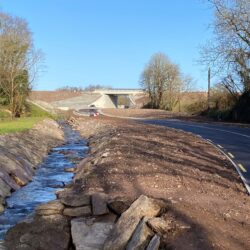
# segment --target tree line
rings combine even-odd
[[[12,118],[20,116],[24,109],[27,96],[31,90],[32,84],[37,74],[42,55],[40,51],[36,50],[34,47],[32,35],[27,23],[24,19],[7,14],[3,12],[0,12],[0,104],[8,107],[11,113]]]
[[[229,119],[250,121],[250,0],[207,0],[208,4],[213,8],[214,14],[214,21],[211,25],[214,36],[212,40],[202,47],[199,63],[203,64],[208,69],[210,68],[217,83],[212,90],[215,105],[214,110],[219,109],[223,106]],[[181,93],[187,90],[193,82],[190,77],[183,77],[178,66],[170,61],[168,57],[160,52],[152,56],[142,73],[141,80],[142,87],[146,90],[150,98],[149,107],[154,108],[160,108],[170,110],[181,100]]]
[[[204,46],[202,51],[201,62],[211,68],[218,82],[216,87],[224,90],[225,94],[230,96],[231,102],[225,110],[227,115],[226,118],[241,121],[246,121],[250,122],[250,0],[207,0],[214,10],[215,19],[212,25],[214,33],[214,39]]]

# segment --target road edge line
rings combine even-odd
[[[212,142],[208,141],[210,140],[205,139],[209,144],[213,146],[223,154],[233,165],[237,171],[246,189],[247,189],[248,195],[250,195],[250,187],[245,178],[242,174],[238,166],[226,153],[227,152],[225,152]]]

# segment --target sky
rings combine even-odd
[[[97,84],[109,86],[116,88],[139,88],[141,72],[154,53],[161,52],[167,55],[172,62],[179,65],[183,74],[190,74],[196,81],[196,88],[205,90],[207,85],[206,72],[197,62],[199,58],[199,49],[211,36],[211,30],[208,28],[213,19],[213,13],[202,0],[0,0],[0,10],[27,20],[33,35],[36,48],[42,50],[45,56],[43,71],[34,84],[34,90],[53,90],[67,85],[84,87],[90,84]]]

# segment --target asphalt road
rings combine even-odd
[[[229,158],[235,163],[235,166],[247,188],[250,195],[250,128],[244,128],[231,125],[225,125],[210,123],[202,123],[186,121],[170,119],[171,120],[145,120],[144,123],[159,125],[173,128],[178,129],[198,135],[214,144],[219,148],[226,153]]]

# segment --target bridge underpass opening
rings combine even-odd
[[[116,95],[112,94],[112,95],[110,94],[108,95],[112,102],[116,108],[129,108],[134,106],[135,104],[135,103],[130,95],[126,94],[120,94]]]

